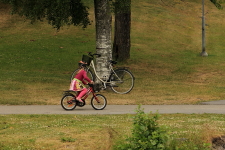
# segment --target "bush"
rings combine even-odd
[[[120,144],[117,146],[116,147],[117,150],[162,150],[166,149],[167,139],[168,141],[168,135],[165,130],[160,127],[159,126],[157,121],[159,117],[159,115],[157,112],[152,118],[150,114],[145,114],[143,110],[142,111],[140,105],[137,110],[137,114],[134,116],[132,133],[131,137],[128,137],[124,143]]]

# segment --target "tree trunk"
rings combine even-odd
[[[116,1],[115,10],[115,30],[113,48],[113,58],[120,61],[125,61],[130,58],[130,38],[131,20],[131,0],[118,0]]]
[[[96,69],[97,73],[100,78],[105,79],[109,77],[110,73],[109,66],[108,68],[107,62],[112,59],[112,55],[111,36],[111,23],[112,21],[110,9],[109,2],[108,0],[94,0],[95,7],[95,11],[96,31],[96,53],[101,54],[101,57],[96,58]]]

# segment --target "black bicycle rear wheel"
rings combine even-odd
[[[76,105],[77,105],[75,101],[75,96],[71,95],[66,95],[62,97],[61,101],[61,105],[63,109],[67,110],[71,110],[75,109]]]
[[[124,94],[128,93],[133,89],[134,85],[134,81],[135,79],[132,73],[129,71],[125,69],[118,69],[114,71],[116,72],[115,73],[113,72],[110,76],[109,80],[110,82],[110,86],[112,90],[116,93],[120,94]]]
[[[96,94],[96,96],[93,96],[91,100],[91,104],[94,109],[97,110],[102,110],[106,107],[107,103],[107,99],[102,95],[100,94]]]

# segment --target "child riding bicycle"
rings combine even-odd
[[[82,61],[81,60],[78,64],[80,69],[77,74],[76,74],[71,82],[70,87],[70,89],[68,90],[77,91],[77,95],[76,100],[77,100],[82,103],[84,102],[80,99],[87,93],[87,87],[86,89],[85,84],[89,84],[87,83],[93,84],[94,82],[88,78],[87,73],[85,69],[85,66],[88,64]]]

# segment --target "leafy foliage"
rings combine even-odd
[[[45,17],[48,20],[49,24],[58,29],[64,25],[66,24],[69,25],[73,25],[77,26],[82,25],[84,29],[85,28],[90,24],[90,21],[88,17],[89,13],[88,12],[88,7],[84,5],[80,0],[32,0],[0,0],[0,2],[2,2],[7,3],[12,5],[12,14],[18,14],[22,16],[24,16],[28,19],[30,19],[32,23],[38,20],[42,21]]]
[[[209,0],[219,9],[223,9],[223,8],[220,3],[220,0],[218,3],[218,0]]]
[[[137,110],[137,113],[134,118],[133,123],[132,136],[128,138],[126,143],[118,145],[117,149],[126,150],[161,150],[166,149],[166,144],[168,139],[168,135],[164,129],[160,127],[159,126],[157,121],[159,117],[159,114],[156,114],[152,117],[151,118],[149,114],[145,114],[143,110],[140,109],[140,105]]]

